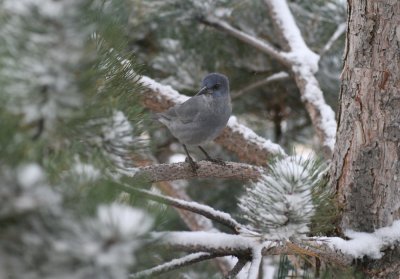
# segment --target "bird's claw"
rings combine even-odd
[[[197,173],[197,169],[199,169],[199,165],[191,158],[190,157],[186,157],[185,162],[188,163],[189,163],[190,167],[192,172],[196,174]]]

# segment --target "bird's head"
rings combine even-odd
[[[224,75],[217,73],[210,73],[203,79],[202,83],[202,87],[198,93],[195,95],[210,94],[214,97],[218,97],[227,96],[229,95],[229,82],[228,78]]]

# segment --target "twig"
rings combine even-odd
[[[238,91],[234,94],[232,94],[232,99],[235,99],[252,90],[256,89],[256,88],[264,86],[270,83],[275,81],[282,80],[289,78],[289,74],[283,71],[282,72],[276,73],[252,84]]]
[[[236,278],[237,275],[243,268],[250,259],[251,258],[243,257],[239,257],[237,262],[235,266],[233,268],[227,275],[225,278],[226,279],[232,279]]]
[[[219,257],[220,255],[201,252],[198,252],[176,259],[170,261],[147,270],[141,271],[130,275],[129,278],[135,279],[158,275],[163,273],[184,267],[195,263],[214,258]]]
[[[224,32],[238,39],[243,42],[252,46],[260,50],[261,51],[266,53],[279,61],[283,64],[288,65],[288,61],[281,51],[272,46],[271,44],[264,40],[247,34],[240,30],[235,28],[228,23],[216,17],[210,16],[199,17],[199,21],[204,24],[211,26]]]
[[[338,25],[335,31],[325,45],[320,52],[320,54],[321,56],[327,52],[332,46],[337,39],[343,34],[346,32],[347,28],[347,24],[346,23],[342,23]]]
[[[242,231],[248,231],[244,226],[239,223],[234,219],[227,213],[214,209],[211,207],[194,202],[185,201],[153,193],[150,191],[133,187],[129,185],[119,183],[115,185],[120,188],[129,193],[136,194],[146,197],[148,199],[165,204],[169,205],[192,212],[199,214],[225,226],[231,229],[233,232],[238,233]]]
[[[135,174],[138,176],[144,176],[151,182],[169,181],[182,179],[199,178],[205,178],[209,177],[216,178],[222,178],[242,180],[257,180],[265,169],[259,167],[247,164],[231,162],[225,162],[225,165],[221,165],[206,161],[198,161],[197,164],[199,167],[195,174],[191,169],[188,163],[184,162],[180,163],[162,164],[151,165],[142,167],[139,167],[139,171]]]

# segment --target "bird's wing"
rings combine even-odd
[[[175,106],[162,113],[158,114],[159,115],[169,120],[175,119],[179,119],[181,122],[186,124],[195,121],[198,117],[200,113],[200,108],[201,110],[204,100],[199,96],[194,96],[183,103]]]
[[[206,103],[203,97],[201,96],[194,96],[174,109],[179,119],[184,123],[189,123],[195,121],[199,117],[200,113],[206,113],[207,107]]]

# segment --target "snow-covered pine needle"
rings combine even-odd
[[[248,220],[253,228],[269,238],[286,239],[295,235],[308,233],[309,229],[308,226],[315,211],[312,194],[314,189],[320,182],[322,178],[321,174],[322,168],[315,159],[298,156],[290,156],[272,163],[267,174],[263,174],[257,182],[252,182],[246,193],[239,199],[239,206],[244,214],[244,218]]]

